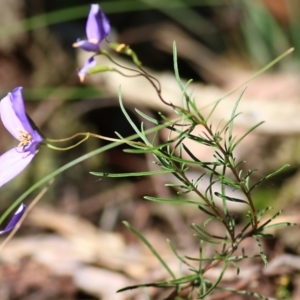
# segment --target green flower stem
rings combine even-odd
[[[140,76],[140,74],[131,75],[127,74],[126,74],[115,68],[103,65],[96,65],[96,66],[88,70],[87,71],[85,75],[80,76],[80,81],[83,82],[85,78],[86,75],[90,75],[99,73],[108,72],[115,72],[121,75],[122,76],[126,77],[130,77],[131,78]]]
[[[84,138],[75,144],[71,146],[67,147],[57,147],[52,145],[46,142],[46,146],[51,149],[61,151],[66,151],[74,148],[86,141],[89,137],[93,137],[96,138],[113,142],[119,142],[123,143],[139,145],[140,146],[147,147],[147,145],[143,144],[144,143],[131,141],[124,139],[124,140],[112,138],[92,133],[88,132],[81,132],[73,135],[69,137],[61,139],[47,139],[47,142],[55,143],[59,143],[68,141],[73,139],[79,136],[84,136]]]
[[[109,60],[110,61],[117,66],[122,68],[123,69],[133,72],[137,73],[140,76],[144,76],[139,72],[140,71],[129,67],[124,66],[114,60],[111,56],[108,51],[101,49],[99,50],[99,54],[101,54],[108,58]]]
[[[113,59],[110,55],[108,51],[101,49],[100,48],[99,53],[105,56],[113,63],[119,67],[129,71],[135,72],[138,74],[134,76],[142,76],[146,78],[156,91],[159,98],[165,105],[170,106],[174,109],[176,109],[180,110],[181,108],[170,103],[163,99],[161,92],[161,87],[159,82],[155,77],[151,75],[147,72],[137,63],[136,64],[138,68],[138,70],[127,67],[120,64]],[[116,70],[114,71],[118,71],[121,75],[129,77],[129,76],[122,74],[120,71]],[[115,47],[115,43],[110,43],[114,46],[112,46],[113,50]]]
[[[51,149],[59,151],[66,151],[74,148],[86,141],[89,137],[89,135],[86,135],[82,140],[71,146],[63,148],[61,147],[57,147],[52,145],[48,143],[46,143],[46,146]]]
[[[112,42],[110,43],[109,44],[110,48],[111,48],[117,52],[120,53],[122,53],[131,57],[134,63],[137,67],[140,67],[142,64],[135,52],[127,45],[123,43],[121,44],[113,42]]]

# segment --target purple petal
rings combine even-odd
[[[39,133],[37,130],[34,130],[31,135],[33,139],[33,143],[31,143],[36,145],[32,146],[34,145],[30,145],[30,149],[31,147],[35,147],[37,149],[33,152],[36,152],[38,148],[39,144],[41,144],[42,143],[44,139],[43,138]]]
[[[0,187],[2,186],[12,179],[25,169],[26,167],[31,161],[35,155],[35,153],[28,152],[30,151],[24,152],[23,147],[16,147],[6,152],[2,155],[0,157]]]
[[[86,26],[86,34],[89,41],[94,41],[99,44],[109,33],[110,31],[110,24],[106,16],[103,12],[98,4],[92,4],[90,10],[87,21]]]
[[[11,94],[11,98],[12,107],[17,117],[18,117],[26,131],[31,134],[33,130],[33,129],[27,117],[25,107],[23,98],[22,93],[22,87],[18,87],[14,89]]]
[[[40,135],[37,130],[34,129],[29,120],[27,116],[21,91],[22,91],[22,87],[17,87],[19,88],[14,89],[12,93],[10,93],[0,101],[0,113],[2,121],[7,130],[17,139],[21,141],[22,131],[26,131],[31,136],[33,140],[28,147],[31,147],[32,142],[38,143],[42,143],[43,139]]]
[[[82,69],[78,72],[78,76],[79,76],[81,82],[83,82],[88,71],[90,69],[96,66],[96,61],[95,61],[93,56],[89,58],[85,63],[85,64]]]
[[[27,155],[28,152],[33,155],[35,155],[38,151],[39,147],[39,143],[34,142],[30,143],[30,144],[26,146],[18,147],[19,148],[20,148],[24,155]]]
[[[0,113],[2,121],[7,130],[17,139],[19,140],[20,133],[20,129],[21,130],[27,131],[25,127],[19,118],[16,114],[12,104],[12,94],[8,92],[8,95],[1,100],[0,103]]]
[[[73,44],[73,47],[77,47],[83,50],[90,52],[95,52],[95,53],[99,52],[99,44],[101,43],[93,43],[89,41],[85,40],[81,40]]]
[[[7,225],[4,230],[0,231],[0,235],[4,234],[14,229],[17,224],[25,212],[26,210],[26,206],[23,204],[21,204],[17,211],[15,213],[10,221]]]

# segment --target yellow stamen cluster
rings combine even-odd
[[[33,138],[32,137],[27,131],[23,130],[19,130],[21,134],[19,137],[20,142],[18,146],[19,147],[27,146],[29,144],[33,141]]]

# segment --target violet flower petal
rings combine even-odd
[[[27,207],[22,203],[11,219],[9,223],[7,225],[4,230],[0,231],[0,235],[4,234],[14,229],[17,224],[25,212]]]
[[[99,52],[99,44],[101,43],[93,43],[87,40],[81,40],[73,44],[73,47],[78,47],[83,50],[90,52],[95,52],[95,53]]]
[[[0,113],[2,121],[6,129],[18,140],[20,140],[19,136],[21,135],[20,130],[27,131],[27,130],[21,121],[16,114],[11,101],[12,95],[11,93],[7,93],[9,94],[1,100],[0,103]]]
[[[109,34],[111,28],[109,21],[104,13],[98,4],[92,4],[90,10],[87,20],[86,27],[86,32],[87,40],[79,40],[73,44],[73,47],[78,47],[86,51],[98,53],[101,41]]]
[[[22,94],[22,87],[17,87],[12,91],[10,99],[11,99],[12,107],[17,117],[18,117],[26,131],[30,133],[34,130],[33,129],[30,123],[26,114],[26,108],[25,110],[24,100]]]
[[[32,140],[27,146],[26,150],[30,150],[31,153],[35,153],[39,145],[43,140],[42,136],[38,132],[33,126],[27,117],[23,99],[21,91],[22,91],[22,86],[15,89],[0,101],[0,115],[3,123],[6,128],[17,140],[22,141],[22,131],[25,131],[31,136]]]
[[[27,148],[30,148],[30,151],[36,153],[35,152],[38,150],[39,144],[41,144],[42,143],[44,139],[39,133],[37,130],[33,130],[33,133],[32,131],[31,135],[33,139],[32,145],[31,145]],[[33,151],[31,151],[32,149],[33,148],[34,148]]]
[[[89,58],[85,63],[85,64],[82,69],[78,72],[78,76],[79,76],[81,82],[83,82],[87,73],[88,70],[96,66],[96,62],[93,56]]]
[[[109,34],[110,30],[110,24],[106,16],[99,5],[97,4],[92,4],[90,10],[87,21],[86,26],[86,34],[89,41],[96,41],[99,45],[101,41]]]
[[[23,147],[16,147],[12,149],[11,149],[0,156],[0,187],[2,186],[12,179],[25,169],[28,164],[30,163],[33,158],[35,154],[28,151],[26,152],[23,151]]]
[[[0,101],[0,116],[3,123],[6,128],[16,139],[20,141],[19,145],[0,156],[0,187],[19,174],[31,161],[38,150],[40,144],[43,140],[43,138],[39,133],[36,127],[26,114],[26,112],[22,95],[22,86],[15,89]]]

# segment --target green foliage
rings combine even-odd
[[[125,138],[118,134],[120,140],[93,151],[78,158],[63,166],[39,181],[18,198],[8,210],[2,215],[0,222],[30,194],[56,176],[77,164],[95,155],[121,144],[126,144],[130,147],[124,151],[135,153],[151,153],[155,159],[155,163],[161,170],[117,174],[113,174],[101,172],[91,172],[93,176],[112,177],[128,177],[153,176],[159,174],[172,174],[179,183],[170,182],[165,184],[177,190],[178,198],[168,199],[150,196],[144,196],[146,200],[173,205],[194,205],[199,208],[199,212],[208,216],[202,224],[191,224],[191,229],[194,233],[195,239],[199,240],[199,255],[195,257],[180,254],[171,241],[167,241],[172,251],[180,263],[188,267],[188,271],[178,275],[171,269],[163,258],[150,242],[127,222],[124,222],[125,226],[145,244],[169,274],[170,279],[165,281],[142,284],[123,288],[119,292],[135,288],[148,287],[173,288],[172,299],[180,299],[181,290],[189,291],[188,299],[193,299],[195,295],[200,299],[204,299],[215,291],[225,290],[254,296],[263,299],[267,299],[256,293],[246,291],[227,289],[220,285],[223,277],[228,267],[233,266],[239,275],[239,264],[241,260],[259,257],[267,264],[267,258],[263,250],[260,239],[273,237],[267,230],[280,227],[295,225],[290,223],[276,223],[271,222],[282,212],[277,213],[266,221],[262,222],[262,217],[272,208],[257,209],[251,192],[258,186],[282,170],[285,166],[250,185],[250,179],[255,170],[249,170],[244,174],[238,168],[242,162],[237,162],[234,153],[235,148],[243,141],[244,137],[251,133],[260,123],[251,128],[246,134],[239,138],[233,135],[234,122],[238,114],[238,104],[241,100],[242,92],[233,108],[230,120],[224,124],[220,124],[215,128],[211,122],[215,108],[222,99],[217,100],[207,116],[203,115],[188,90],[190,80],[186,85],[181,82],[177,64],[176,49],[174,44],[174,62],[175,76],[182,93],[182,106],[177,106],[164,100],[161,95],[161,88],[159,82],[145,71],[138,62],[136,70],[132,70],[136,76],[142,76],[151,83],[161,101],[177,113],[178,119],[172,120],[161,114],[161,119],[155,119],[138,110],[139,115],[154,125],[151,129],[145,130],[142,122],[140,129],[131,119],[122,102],[121,91],[119,91],[120,106],[129,123],[135,131],[135,135]],[[185,145],[189,140],[211,148],[214,153],[213,158],[209,161],[203,161]],[[231,201],[245,206],[247,222],[241,230],[237,230],[235,218],[228,205]],[[234,255],[242,241],[251,238],[256,241],[258,254],[250,255],[242,251],[243,255]],[[149,133],[157,137],[162,129],[169,130],[169,138],[161,144],[156,138],[148,139]],[[221,269],[217,279],[213,282],[206,277],[206,271],[217,266]],[[188,171],[195,166],[200,167],[202,172],[196,180],[189,179]],[[210,231],[210,223],[220,223],[224,230],[217,235]],[[242,193],[243,197],[233,197],[227,193],[228,187],[232,190],[238,190]],[[199,183],[206,177],[209,181],[205,191],[198,189]],[[188,193],[193,193],[196,197],[192,200],[188,200],[183,196]],[[209,246],[213,251],[213,255],[207,256],[205,250]],[[136,56],[131,49],[130,56],[134,62],[138,61]],[[194,133],[195,127],[201,127],[200,135]],[[221,199],[222,205],[216,205],[217,198]],[[274,64],[277,59],[262,70],[265,70]],[[286,52],[281,58],[290,53]]]
[[[167,271],[172,278],[168,281],[148,283],[122,288],[119,292],[129,289],[152,286],[157,287],[175,287],[171,295],[180,299],[180,293],[182,289],[190,291],[188,299],[192,299],[196,295],[198,299],[204,299],[214,291],[223,290],[244,294],[263,299],[268,299],[258,294],[247,291],[226,289],[219,285],[228,267],[233,266],[239,275],[239,264],[241,260],[260,257],[266,265],[267,261],[260,239],[273,237],[266,231],[270,229],[295,225],[290,223],[269,224],[282,212],[277,213],[266,221],[262,222],[262,218],[271,208],[257,209],[252,194],[253,190],[262,183],[274,176],[288,166],[287,164],[251,185],[251,178],[255,170],[241,171],[239,166],[244,162],[238,162],[234,153],[237,146],[243,142],[244,138],[259,126],[262,122],[252,127],[241,137],[233,136],[234,122],[238,115],[238,105],[241,100],[244,90],[239,96],[233,108],[230,120],[224,124],[220,123],[216,128],[212,123],[214,110],[223,98],[216,101],[207,116],[203,115],[188,90],[190,81],[184,85],[180,78],[177,62],[176,46],[174,43],[174,69],[177,82],[182,94],[182,106],[177,106],[162,99],[160,84],[142,68],[134,52],[130,50],[130,55],[137,68],[134,72],[146,78],[152,85],[161,101],[172,109],[179,117],[175,120],[171,120],[162,115],[160,121],[137,111],[143,118],[155,125],[163,124],[165,129],[169,130],[168,140],[161,144],[156,139],[150,141],[142,123],[140,128],[132,121],[123,104],[120,90],[119,93],[120,106],[129,123],[135,131],[141,142],[132,142],[117,134],[130,148],[124,151],[137,154],[150,153],[155,157],[155,164],[159,166],[161,170],[122,174],[90,173],[96,176],[113,177],[150,176],[169,173],[176,177],[178,183],[170,182],[165,185],[175,188],[179,197],[171,199],[149,196],[143,197],[147,200],[160,203],[196,205],[207,217],[203,224],[191,224],[195,238],[199,240],[199,257],[181,256],[171,241],[167,240],[172,251],[180,263],[188,267],[189,273],[176,275],[145,237],[128,223],[124,222],[127,228],[139,238],[149,249]],[[202,161],[186,144],[189,140],[211,148],[214,154],[211,161]],[[246,225],[241,229],[237,229],[235,217],[228,207],[231,201],[245,206]],[[251,255],[242,250],[243,255],[234,255],[243,240],[251,238],[257,243],[257,254]],[[208,270],[217,266],[221,268],[219,275],[215,282],[211,282],[205,275]],[[197,180],[189,179],[188,172],[194,166],[199,166],[202,171]],[[217,235],[211,232],[209,224],[213,222],[220,223],[224,231]],[[205,177],[209,179],[209,183],[205,191],[198,189],[198,185]],[[256,74],[260,74],[290,52],[288,51]],[[212,247],[214,255],[206,257],[203,250],[207,246]],[[239,190],[242,196],[233,197],[227,193],[228,189],[233,190]],[[196,196],[192,202],[183,196],[188,193],[192,193]],[[162,127],[155,126],[153,129],[157,137]],[[195,127],[201,127],[200,134],[194,134]],[[216,205],[217,198],[221,199],[222,205]],[[190,261],[198,262],[198,267],[190,263]]]

